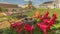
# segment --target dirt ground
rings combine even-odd
[[[10,23],[7,21],[3,21],[5,22],[0,22],[0,29],[5,28],[10,26]],[[20,21],[22,20],[13,20],[15,21],[11,21],[13,22],[16,21],[14,22]]]
[[[1,22],[0,25],[0,29],[5,28],[10,26],[10,25],[7,21],[5,22]]]

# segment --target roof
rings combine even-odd
[[[48,1],[50,2],[45,2],[42,4],[46,4],[53,3],[53,1]]]
[[[48,1],[50,2],[45,2],[39,5],[40,6],[42,6],[53,5],[53,1]]]

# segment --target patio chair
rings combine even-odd
[[[15,26],[16,30],[14,30],[18,32],[18,34],[20,34],[22,30],[21,27],[22,25],[23,27],[23,22],[15,22],[13,25],[12,22],[8,22],[10,23],[10,30],[12,30]]]
[[[33,25],[27,24],[26,23],[24,27],[25,31],[25,34],[26,34],[26,30],[27,31],[31,32],[29,33],[32,34],[33,29]]]
[[[47,10],[44,15],[43,15],[41,19],[42,19],[42,20],[47,18],[49,13]]]
[[[12,30],[16,25],[16,24],[9,21],[10,25],[10,30]]]
[[[43,31],[44,34],[48,34],[46,32],[46,30],[50,29],[48,30],[52,30],[49,28],[53,25],[56,18],[56,14],[53,14],[53,16],[50,20],[49,22],[48,20],[48,25],[44,24],[37,23],[36,26]]]
[[[49,12],[47,10],[41,19],[42,20],[41,24],[45,24],[46,25],[48,21],[48,18],[47,20]]]
[[[24,22],[18,22],[14,23],[16,24],[16,30],[18,33],[19,34],[22,32],[22,28],[24,24],[22,23]]]
[[[38,10],[37,12],[36,10],[35,15],[32,16],[35,18],[39,18],[40,14]]]

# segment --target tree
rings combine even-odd
[[[36,9],[33,5],[31,0],[30,2],[29,0],[28,4],[28,8],[31,9]]]
[[[5,9],[1,7],[0,8],[0,12],[3,12]]]
[[[28,8],[32,8],[32,1],[29,1],[28,6]]]

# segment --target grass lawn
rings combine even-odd
[[[57,20],[54,25],[55,26],[51,28],[55,31],[52,32],[55,34],[60,34],[60,9],[37,9],[36,10],[32,10],[32,12],[25,13],[27,14],[27,15],[31,17],[33,13],[34,15],[35,11],[38,10],[40,11],[40,15],[41,13],[43,16],[45,11],[49,11],[49,16],[51,17],[54,12],[57,13],[57,19],[55,20]]]
[[[35,10],[29,10],[31,11],[24,13],[30,17],[33,15],[31,14],[34,14],[36,10],[39,10],[41,12],[39,13],[43,15],[45,11],[49,10],[47,11],[49,11],[49,14],[50,18],[55,11],[57,14],[57,20],[55,22],[54,26],[52,27],[53,33],[51,34],[60,34],[60,9],[37,9]],[[0,30],[0,33],[3,34],[17,34],[17,32],[11,31],[10,32],[9,28],[4,29]],[[43,34],[43,32],[35,27],[35,30],[34,28],[33,34]],[[50,34],[49,30],[48,32],[47,30],[47,34]],[[21,34],[25,33],[24,32],[24,29],[23,32]],[[36,25],[35,24],[35,26],[36,26]]]

